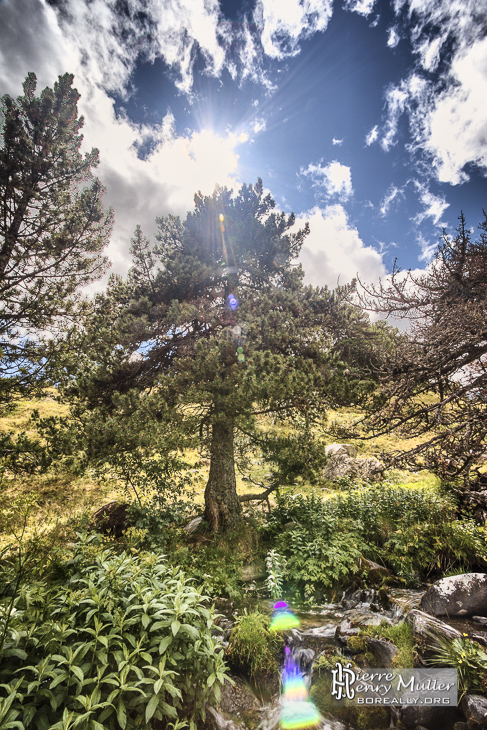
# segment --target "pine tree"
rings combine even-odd
[[[83,333],[85,358],[78,363],[82,370],[69,388],[79,422],[98,423],[96,438],[84,443],[84,452],[96,456],[110,449],[118,453],[159,447],[160,451],[180,448],[196,437],[211,459],[205,495],[205,516],[212,530],[219,532],[233,527],[239,519],[242,508],[236,491],[235,454],[244,441],[259,445],[278,464],[280,448],[291,452],[289,438],[262,431],[259,420],[264,416],[293,424],[302,435],[294,441],[296,457],[306,461],[305,452],[312,445],[311,424],[323,420],[327,406],[357,399],[363,386],[351,363],[347,366],[339,354],[353,331],[375,337],[366,317],[357,315],[336,293],[304,286],[302,268],[294,263],[309,227],[293,232],[295,217],[276,212],[273,198],[265,194],[261,179],[254,185],[243,185],[237,195],[219,187],[211,197],[195,196],[195,210],[182,221],[172,215],[159,219],[155,245],[151,245],[138,227],[132,243],[133,265],[125,281],[113,276],[106,293],[96,299],[93,313]],[[105,423],[104,436],[99,425]]]
[[[455,236],[451,238],[444,232],[433,261],[423,274],[416,276],[395,269],[388,284],[368,291],[368,296],[362,295],[362,304],[383,314],[410,318],[411,323],[409,331],[398,340],[394,353],[389,356],[380,375],[382,386],[371,403],[366,424],[374,436],[398,429],[403,436],[417,440],[413,447],[395,455],[395,462],[430,468],[445,480],[456,480],[461,477],[468,488],[472,469],[477,469],[486,451],[487,422],[487,218],[485,212],[478,239],[474,241],[462,213]]]
[[[46,340],[42,343],[42,332],[47,331],[49,340],[61,326],[65,317],[73,316],[76,289],[100,277],[107,267],[107,260],[99,254],[108,241],[112,223],[112,211],[105,212],[102,203],[103,188],[91,171],[98,163],[97,149],[81,156],[79,149],[82,139],[79,133],[84,121],[77,117],[78,92],[72,88],[73,75],[60,76],[53,89],[47,88],[36,98],[36,75],[30,72],[24,84],[24,95],[15,100],[7,95],[2,99],[0,138],[0,403],[8,403],[15,395],[36,393],[45,381],[47,367],[57,351]]]

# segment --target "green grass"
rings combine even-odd
[[[49,537],[56,542],[63,543],[74,539],[77,526],[95,510],[110,501],[127,499],[121,482],[114,479],[102,481],[89,472],[81,476],[53,468],[45,475],[17,475],[0,470],[0,530],[0,548],[16,539],[16,534],[25,527],[24,537],[28,540]],[[47,398],[40,400],[21,400],[15,403],[11,411],[0,418],[0,433],[10,431],[17,433],[24,431],[31,436],[36,434],[29,419],[35,408],[42,417],[67,414],[67,408],[56,401],[54,389]],[[248,472],[244,475],[237,471],[237,490],[239,494],[253,493],[257,494],[262,490],[258,484],[265,486],[269,483],[270,465],[264,462],[261,453],[257,451],[250,455]],[[184,457],[190,467],[194,490],[192,500],[196,506],[201,508],[204,503],[204,493],[209,471],[209,460],[194,448],[185,452]],[[436,477],[427,472],[412,473],[395,471],[392,475],[394,483],[417,489],[434,489],[437,485]],[[329,412],[326,424],[326,432],[319,434],[324,444],[338,441],[329,432],[330,426],[351,423],[359,419],[361,414],[352,408]],[[377,455],[384,447],[398,448],[404,444],[401,440],[392,435],[369,441],[352,441],[361,456]],[[309,494],[318,486],[298,477],[290,488],[294,493]],[[259,421],[261,429],[270,429],[282,434],[290,433],[291,427],[287,424],[279,426],[260,416]],[[324,500],[336,493],[335,486],[322,481],[321,486]]]

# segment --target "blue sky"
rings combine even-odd
[[[109,252],[115,271],[125,273],[129,264],[128,246],[137,222],[149,236],[156,216],[172,213],[185,216],[197,190],[210,194],[217,183],[234,187],[261,177],[282,210],[295,213],[301,223],[309,219],[312,231],[300,256],[309,284],[334,286],[358,274],[367,282],[389,273],[395,257],[402,268],[422,269],[427,265],[444,226],[452,233],[461,209],[475,228],[487,206],[487,8],[485,0],[314,0],[107,0],[0,0],[0,93],[19,94],[27,71],[36,71],[40,90],[66,71],[74,73],[85,123],[85,148],[99,147],[101,162],[97,173],[107,189],[106,202],[115,208],[116,223]]]

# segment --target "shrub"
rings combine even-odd
[[[152,718],[167,721],[187,717],[193,729],[197,718],[204,715],[204,703],[220,696],[220,686],[226,677],[222,646],[213,636],[214,612],[205,606],[206,599],[177,568],[169,568],[159,554],[118,555],[97,546],[95,538],[79,544],[66,570],[65,585],[43,583],[26,585],[17,598],[0,661],[1,698],[4,726],[40,730],[75,727],[88,730],[113,730],[120,728],[150,728]]]
[[[280,651],[284,644],[283,638],[275,632],[269,632],[269,618],[257,611],[248,614],[245,608],[243,615],[237,618],[235,625],[232,631],[226,652],[233,664],[248,672],[250,678],[259,675],[271,675],[278,671],[279,665],[278,659]]]
[[[282,577],[285,582],[297,585],[304,594],[305,599],[310,600],[318,593],[344,582],[347,577],[358,569],[358,559],[365,546],[357,533],[351,535],[344,524],[340,524],[328,503],[324,503],[320,496],[313,493],[307,496],[286,494],[276,496],[277,506],[268,517],[263,529],[264,534],[272,539],[279,554],[284,560],[281,570]]]

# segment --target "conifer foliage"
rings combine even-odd
[[[354,313],[335,293],[303,286],[303,271],[295,261],[309,228],[294,231],[295,218],[276,211],[260,180],[254,185],[243,185],[237,195],[224,188],[217,188],[212,196],[195,195],[195,209],[182,221],[174,216],[160,217],[154,246],[137,229],[132,244],[133,265],[125,281],[112,277],[106,294],[99,297],[84,332],[86,357],[70,391],[77,405],[77,417],[86,423],[87,416],[107,425],[84,448],[94,456],[100,449],[122,451],[156,448],[174,450],[196,438],[211,460],[205,495],[206,520],[215,532],[234,527],[242,510],[236,491],[235,456],[244,442],[261,444],[268,455],[291,444],[259,428],[259,417],[266,415],[308,430],[308,438],[301,438],[297,447],[301,461],[312,440],[309,429],[312,422],[323,418],[328,404],[349,401],[360,389],[352,366],[347,369],[339,350],[352,330],[367,331],[367,319]]]
[[[42,384],[46,363],[56,350],[41,345],[40,332],[47,329],[52,334],[63,318],[73,313],[75,290],[101,276],[108,262],[99,254],[108,241],[112,223],[112,212],[103,210],[102,199],[103,189],[99,181],[92,176],[92,170],[98,163],[98,151],[93,150],[83,156],[79,151],[82,138],[79,133],[84,121],[77,116],[78,92],[72,87],[73,75],[60,76],[53,89],[47,88],[36,98],[36,75],[30,72],[24,84],[24,94],[16,100],[7,95],[2,99],[0,135],[0,403],[9,401],[17,394],[33,393]]]

